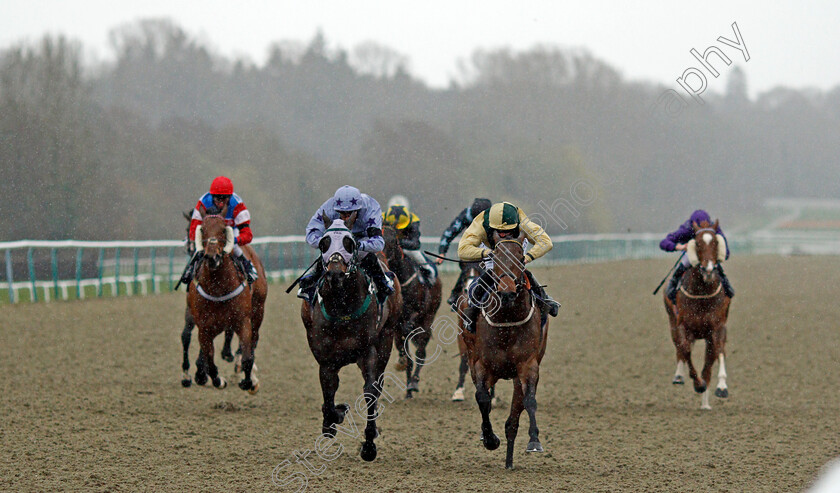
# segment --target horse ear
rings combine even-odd
[[[716,219],[712,227],[715,231],[717,231],[719,227],[719,219]]]
[[[356,246],[354,239],[351,236],[347,235],[349,236],[344,236],[342,240],[344,248],[348,253],[353,254]]]
[[[325,211],[322,211],[321,214],[322,220],[325,226],[325,228],[329,229],[332,223],[332,221],[327,215]]]
[[[358,217],[358,210],[352,212],[345,224],[347,228],[352,230],[354,224]]]
[[[226,204],[221,210],[219,213],[219,215],[223,217],[223,218],[226,217],[228,209],[228,204]]]
[[[329,250],[331,243],[331,237],[329,236],[325,236],[320,239],[318,247],[322,254]]]
[[[700,226],[696,223],[698,222],[692,221],[692,227],[695,232],[699,229],[700,229]]]
[[[188,210],[186,211],[184,211],[183,214],[184,218],[188,220],[188,221],[192,219],[192,211]]]
[[[496,242],[497,244],[500,239],[500,237],[497,230],[493,230],[492,237],[492,241],[495,245]]]
[[[202,204],[199,208],[199,213],[201,217],[202,221],[205,218],[206,214],[206,209]]]

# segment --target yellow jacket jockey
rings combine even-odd
[[[426,280],[429,284],[433,284],[436,277],[436,270],[433,265],[426,256],[422,253],[420,239],[421,235],[420,230],[420,220],[418,216],[409,210],[407,206],[400,204],[394,204],[389,207],[387,211],[383,213],[383,223],[392,227],[396,230],[400,245],[404,253],[417,263]]]
[[[477,261],[488,258],[493,248],[493,233],[497,232],[501,238],[517,238],[521,231],[531,246],[525,254],[525,265],[541,257],[553,248],[553,243],[544,229],[534,222],[529,220],[523,211],[511,203],[501,202],[492,205],[490,209],[480,213],[463,234],[458,247],[459,258],[464,261]],[[465,315],[470,322],[468,329],[471,333],[475,331],[475,324],[479,311],[478,305],[482,302],[487,293],[485,286],[492,286],[493,281],[488,268],[473,286],[470,295],[470,307]],[[529,270],[525,270],[542,313],[556,317],[560,305],[548,296]]]

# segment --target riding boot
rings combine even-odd
[[[315,270],[309,274],[301,278],[299,282],[300,287],[297,293],[297,297],[306,300],[312,305],[318,283],[323,274],[323,266],[320,261],[316,263]]]
[[[256,281],[258,277],[258,273],[254,265],[248,258],[242,255],[236,259],[240,267],[247,277],[249,285]]]
[[[676,295],[679,282],[682,276],[688,269],[681,261],[677,266],[673,276],[670,281],[668,286],[666,289],[666,296],[672,303],[676,303]]]
[[[476,322],[480,314],[480,311],[486,300],[487,294],[487,287],[492,285],[492,271],[485,271],[469,289],[468,297],[469,301],[468,306],[463,315],[467,324],[467,331],[471,333],[476,333]]]
[[[361,260],[360,265],[371,278],[376,286],[377,294],[377,300],[380,305],[385,303],[387,297],[395,292],[394,284],[392,279],[393,273],[386,273],[375,254],[370,253]]]
[[[719,262],[716,266],[719,275],[721,279],[722,284],[725,295],[730,298],[733,298],[735,293],[733,288],[728,278],[725,274],[720,263]]]
[[[180,281],[182,284],[189,285],[194,277],[195,273],[195,269],[199,261],[203,256],[202,252],[197,254],[194,254],[183,271]]]
[[[561,305],[550,297],[536,279],[531,271],[525,269],[526,275],[528,275],[532,291],[535,295],[541,312],[544,312],[553,317],[557,316]]]

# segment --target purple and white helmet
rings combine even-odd
[[[339,188],[334,195],[334,210],[339,211],[353,211],[361,209],[363,204],[361,192],[355,187],[345,185]]]

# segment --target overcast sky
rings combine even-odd
[[[740,1],[675,2],[671,0],[609,1],[513,1],[487,0],[466,2],[429,0],[421,2],[367,1],[166,0],[0,0],[0,49],[23,40],[33,41],[48,33],[62,33],[80,41],[94,60],[107,60],[111,55],[106,34],[115,27],[141,18],[169,18],[225,56],[245,56],[262,65],[271,42],[281,40],[309,41],[320,28],[331,47],[351,48],[361,42],[375,40],[409,57],[411,73],[434,86],[445,86],[457,72],[457,61],[468,57],[477,48],[513,47],[522,50],[539,43],[567,47],[583,47],[621,71],[626,78],[649,80],[676,87],[675,79],[687,69],[701,65],[688,51],[693,48],[702,53],[715,44],[746,72],[751,95],[776,86],[831,88],[840,83],[840,65],[836,49],[840,48],[840,2],[830,0],[809,2],[744,0]],[[717,41],[719,36],[735,40],[732,23],[736,21],[751,59],[747,62],[740,52]],[[730,68],[713,59],[722,77],[709,80],[709,91],[723,91]]]

